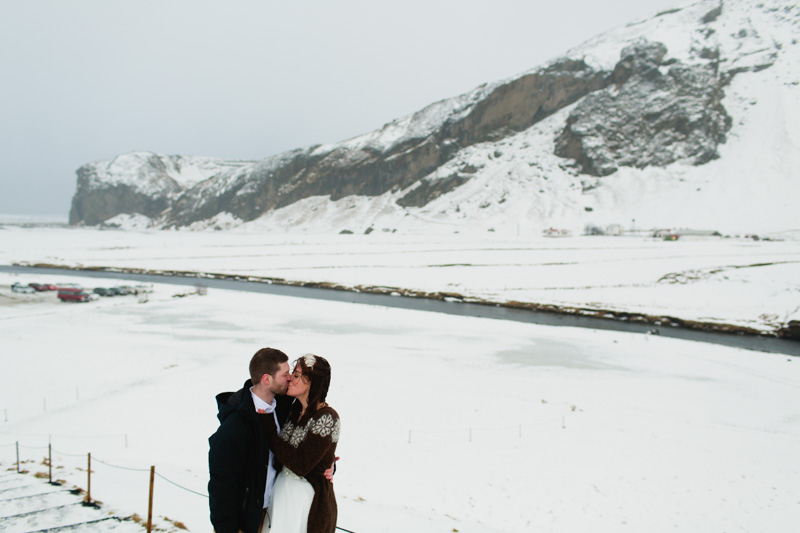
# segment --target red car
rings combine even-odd
[[[88,302],[91,298],[90,294],[86,292],[80,288],[60,288],[58,291],[58,297],[61,301],[65,302],[69,301],[82,302]]]
[[[37,292],[48,291],[56,290],[57,288],[56,286],[51,284],[29,283],[28,285],[37,291]]]

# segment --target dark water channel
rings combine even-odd
[[[43,275],[67,275],[83,277],[128,280],[138,283],[162,283],[186,286],[202,285],[213,288],[370,305],[374,305],[463,316],[488,318],[554,326],[564,326],[660,335],[666,337],[711,343],[772,353],[800,356],[800,342],[768,336],[754,336],[700,331],[676,327],[657,327],[653,325],[598,318],[544,312],[473,303],[447,301],[328,289],[263,283],[247,281],[115,272],[83,271],[62,269],[0,265],[0,272]]]

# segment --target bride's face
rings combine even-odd
[[[307,397],[310,387],[310,379],[302,374],[302,371],[299,365],[296,365],[289,384],[287,394],[290,396],[298,398],[301,397]]]

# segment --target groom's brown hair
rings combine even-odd
[[[281,363],[288,361],[288,356],[282,351],[272,348],[262,348],[255,353],[250,362],[249,368],[252,384],[255,385],[259,383],[264,373],[272,376],[276,373]]]

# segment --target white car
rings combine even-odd
[[[27,285],[23,285],[18,282],[16,282],[10,286],[13,292],[24,293],[36,293],[35,289]]]

